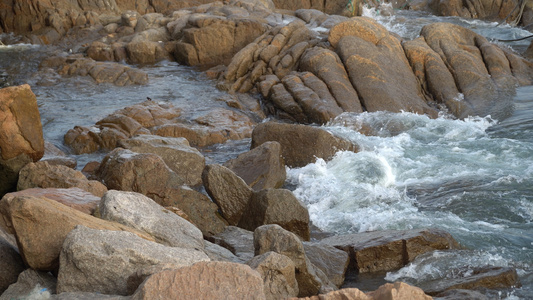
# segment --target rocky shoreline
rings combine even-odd
[[[76,126],[65,134],[64,141],[74,154],[106,151],[104,160],[90,163],[77,172],[75,160],[44,140],[36,98],[28,85],[0,88],[0,257],[0,299],[17,299],[31,295],[40,299],[203,299],[212,298],[255,299],[284,299],[294,297],[310,299],[430,299],[430,295],[443,299],[484,298],[476,289],[503,289],[520,285],[516,270],[504,267],[479,269],[462,280],[434,282],[419,288],[402,283],[386,284],[371,292],[347,287],[346,273],[370,274],[399,269],[423,254],[462,249],[449,233],[436,229],[370,232],[339,236],[313,236],[307,208],[288,190],[284,189],[285,167],[302,167],[320,158],[328,160],[339,150],[358,152],[358,146],[310,123],[323,124],[346,112],[407,111],[436,117],[439,111],[449,111],[458,118],[491,113],[501,97],[519,85],[533,84],[533,62],[488,42],[485,38],[461,27],[442,23],[425,26],[419,39],[405,42],[369,18],[348,16],[343,2],[302,3],[295,12],[290,1],[238,1],[206,3],[197,7],[179,0],[163,6],[138,5],[133,12],[128,1],[111,1],[109,7],[96,6],[91,9],[57,6],[55,11],[46,10],[45,2],[32,22],[18,14],[18,22],[3,22],[2,31],[24,33],[29,41],[69,46],[68,50],[41,62],[42,84],[53,84],[57,76],[91,76],[96,83],[107,82],[119,85],[144,84],[150,79],[142,70],[119,63],[148,64],[167,59],[204,67],[220,89],[231,92],[226,107],[212,110],[190,121],[181,117],[181,108],[151,99],[115,112],[89,127]],[[207,164],[199,148],[245,138],[251,138],[251,150],[223,164]],[[531,8],[525,7],[522,22],[528,22]],[[444,11],[465,11],[449,6],[437,8]],[[468,11],[471,15],[488,16],[489,12]],[[430,1],[420,7],[437,9]],[[362,126],[360,131],[371,136],[372,132]],[[267,116],[275,116],[277,121],[264,121]],[[500,7],[500,15],[513,9]]]

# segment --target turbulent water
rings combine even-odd
[[[401,280],[416,284],[435,279],[460,277],[470,274],[474,268],[485,266],[508,266],[517,268],[523,287],[487,294],[492,298],[515,299],[533,299],[533,85],[517,89],[512,108],[505,118],[479,117],[457,120],[444,114],[436,119],[409,113],[385,113],[344,114],[323,128],[356,142],[363,150],[358,153],[340,152],[329,162],[321,160],[299,169],[289,169],[287,185],[307,205],[314,225],[326,232],[347,233],[386,229],[403,229],[437,227],[449,232],[467,249],[458,251],[438,251],[418,258],[406,267],[386,275],[388,281]],[[142,69],[149,74],[150,82],[147,86],[117,87],[105,84],[95,85],[90,78],[66,78],[52,85],[39,76],[31,76],[36,72],[39,60],[46,55],[46,49],[27,45],[0,47],[0,69],[11,75],[8,79],[0,72],[0,80],[8,80],[13,84],[29,83],[37,96],[46,139],[67,150],[62,144],[62,136],[75,125],[89,126],[114,110],[143,101],[148,97],[160,101],[169,101],[182,108],[185,116],[191,118],[211,107],[226,105],[220,99],[225,96],[201,72],[168,61]],[[430,16],[415,12],[399,12],[393,17],[381,17],[376,10],[368,10],[366,14],[376,19],[392,31],[407,39],[415,38],[424,25],[434,22],[452,22],[469,28],[491,39],[512,39],[530,35],[527,31],[487,22]],[[209,162],[221,162],[245,150],[249,145],[249,140],[212,147],[206,154]],[[530,44],[528,40],[505,45],[519,53]],[[87,160],[101,157],[102,153],[77,157],[81,168]],[[374,134],[367,136],[357,132],[363,127]]]

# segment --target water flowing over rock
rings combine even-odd
[[[289,297],[293,297],[298,295],[298,283],[295,277],[295,266],[292,260],[286,256],[273,252],[268,252],[255,257],[246,264],[261,274],[264,284],[264,288],[266,299],[269,300],[285,299]]]
[[[418,255],[435,250],[456,249],[460,247],[450,234],[439,229],[418,229],[416,230],[394,231],[395,230],[372,232],[367,232],[329,237],[322,240],[320,242],[343,250],[349,253],[350,257],[353,261],[358,272],[361,273],[381,271],[398,269],[415,259]]]
[[[181,217],[163,208],[151,199],[141,194],[132,192],[108,191],[102,198],[99,208],[100,216],[105,220],[114,221],[145,232],[156,239],[157,242],[168,246],[175,247],[195,249],[203,249],[204,247],[202,232],[196,227]]]
[[[17,190],[23,190],[31,188],[66,188],[77,187],[99,197],[103,196],[107,189],[103,184],[95,180],[88,180],[81,172],[62,165],[50,165],[45,161],[34,163],[29,163],[19,171],[19,180],[17,186]]]
[[[185,267],[173,270],[165,270],[151,276],[143,283],[132,297],[132,299],[154,299],[163,296],[167,299],[213,299],[220,298],[222,294],[224,298],[233,299],[265,299],[263,284],[263,280],[259,274],[246,265],[227,262],[199,262],[189,267]]]
[[[286,171],[284,161],[281,155],[281,146],[278,142],[272,141],[274,142],[266,142],[255,148],[247,152],[240,154],[237,158],[227,161],[224,165],[245,181],[254,191],[258,191],[269,188],[279,188],[284,184],[286,177]]]
[[[22,86],[10,87],[0,89],[0,196],[15,189],[18,178],[18,174],[21,168],[28,163],[37,161],[44,155],[44,142],[41,121],[36,98],[29,85],[20,85]]]
[[[43,197],[38,198],[33,196],[15,195],[8,194],[0,200],[0,212],[2,216],[0,225],[16,236],[20,253],[27,265],[36,270],[54,271],[58,268],[60,250],[66,236],[75,226],[81,224],[88,227],[107,230],[130,231],[148,240],[154,240],[149,235],[118,223],[103,220],[89,215],[50,199]]]
[[[316,158],[322,158],[325,160],[331,159],[337,151],[357,151],[358,147],[348,141],[335,136],[323,129],[316,127],[293,124],[288,124],[273,122],[267,122],[256,125],[252,134],[252,149],[268,141],[275,141],[281,144],[282,155],[286,164],[291,167],[302,167],[310,163],[315,162]]]
[[[210,260],[201,250],[187,249],[176,247],[169,247],[142,239],[131,233],[92,229],[82,226],[78,226],[66,236],[61,252],[57,287],[58,293],[76,291],[96,292],[117,295],[128,295],[128,279],[136,272],[144,268],[160,264],[171,265],[175,268],[192,265],[197,262]]]

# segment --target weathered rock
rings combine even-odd
[[[357,151],[358,147],[350,142],[334,136],[325,130],[317,127],[302,125],[277,123],[275,122],[267,122],[256,125],[252,134],[252,149],[268,141],[278,141],[281,145],[282,155],[287,165],[291,167],[301,167],[314,162],[317,158],[330,159],[338,151]]]
[[[330,31],[328,40],[336,50],[345,65],[353,86],[357,90],[360,101],[367,111],[389,111],[396,112],[407,111],[422,114],[428,114],[436,117],[436,111],[428,106],[423,96],[419,85],[406,58],[400,41],[374,20],[366,17],[357,17],[335,25]]]
[[[18,276],[16,283],[10,285],[7,290],[0,295],[0,300],[25,299],[37,286],[39,290],[45,289],[50,295],[56,292],[56,278],[52,274],[48,272],[36,271],[32,269],[27,269]]]
[[[263,287],[263,281],[259,274],[248,266],[241,264],[225,262],[199,262],[189,267],[185,267],[174,270],[165,270],[149,277],[139,288],[132,297],[132,299],[154,299],[161,296],[164,291],[165,298],[172,299],[177,299],[181,298],[192,299],[215,299],[221,297],[232,299],[265,299]]]
[[[461,289],[450,289],[436,295],[436,296],[438,300],[460,300],[464,299],[477,300],[489,300],[489,298],[478,291]]]
[[[460,248],[458,244],[449,233],[443,231],[438,229],[416,229],[414,230],[397,231],[393,230],[373,232],[367,232],[345,235],[329,237],[322,240],[320,242],[343,250],[349,253],[350,257],[353,261],[358,272],[363,273],[398,269],[412,261],[419,255],[434,250],[455,249]]]
[[[52,165],[63,165],[75,169],[77,165],[76,159],[69,157],[62,151],[50,142],[45,141],[45,151],[43,156],[40,161],[45,161]]]
[[[212,164],[206,166],[202,175],[203,182],[207,192],[213,200],[219,207],[222,213],[223,217],[227,220],[230,225],[237,225],[242,216],[253,193],[253,190],[239,177],[229,169],[221,165]]]
[[[375,291],[367,294],[374,299],[411,299],[430,300],[433,298],[425,294],[423,290],[417,287],[408,285],[407,283],[399,282],[392,283],[388,283],[381,286]]]
[[[16,248],[12,247],[9,242],[0,237],[0,294],[2,294],[9,286],[17,281],[19,274],[25,270],[25,267],[21,257]]]
[[[508,19],[509,20],[515,20],[519,14],[519,10],[514,8],[521,2],[517,0],[495,2],[488,5],[484,2],[480,0],[476,0],[466,3],[460,1],[446,0],[444,1],[428,1],[428,7],[434,14],[442,16],[456,16],[464,18],[500,20]]]
[[[82,226],[78,226],[68,234],[61,250],[57,289],[58,293],[80,291],[119,295],[128,295],[128,278],[140,269],[160,264],[171,264],[175,267],[189,266],[197,262],[210,260],[202,251],[198,250],[164,246],[160,244],[145,240],[131,233],[92,229]]]
[[[190,147],[188,141],[183,138],[167,138],[150,135],[140,135],[129,139],[119,141],[118,146],[125,148],[138,153],[153,153],[159,155],[170,169],[181,177],[185,179],[185,184],[190,185],[197,185],[201,183],[201,175],[205,165],[205,158],[197,149]]]
[[[102,183],[94,180],[89,180],[79,171],[74,170],[68,167],[60,165],[51,165],[44,161],[40,161],[35,163],[30,163],[20,170],[19,179],[17,186],[18,191],[36,187],[43,188],[66,188],[77,187],[99,197],[103,196],[107,189]]]
[[[127,44],[126,49],[128,56],[129,62],[139,64],[152,64],[162,60],[170,58],[170,54],[166,51],[163,43],[161,43],[143,38],[140,36],[138,36],[131,41],[131,42]]]
[[[243,263],[244,261],[236,256],[229,250],[217,244],[212,243],[208,241],[203,241],[205,242],[205,246],[204,251],[209,258],[213,261],[223,261],[230,262]]]
[[[102,198],[99,209],[102,219],[117,222],[144,232],[155,238],[158,243],[173,247],[203,249],[204,247],[202,232],[196,227],[184,219],[173,213],[163,208],[151,199],[141,194],[130,192],[115,191],[113,190],[106,193]]]
[[[106,221],[86,214],[50,199],[27,196],[13,196],[9,193],[0,200],[0,213],[2,214],[3,226],[11,233],[16,235],[20,253],[27,265],[36,270],[44,270],[48,271],[57,270],[60,250],[66,235],[77,225],[82,224],[87,227],[110,230],[129,231],[149,240],[153,240],[153,238],[142,232],[118,223]]]
[[[255,148],[247,152],[240,154],[237,158],[227,161],[224,165],[245,181],[254,191],[258,191],[269,188],[279,188],[284,184],[286,177],[285,165],[281,153],[281,146],[278,142],[272,141],[274,142],[266,142]]]
[[[276,224],[289,231],[296,234],[304,240],[309,240],[310,236],[309,219],[309,214],[305,205],[295,197],[291,191],[284,189],[266,189],[258,192],[254,192],[248,203],[246,208],[240,219],[238,226],[248,230],[253,231],[260,226],[270,224]]]
[[[255,257],[246,264],[259,273],[263,279],[265,295],[267,300],[285,299],[289,297],[293,297],[298,295],[298,284],[295,277],[295,266],[292,260],[286,256],[273,252],[268,252]]]
[[[50,299],[57,300],[129,300],[132,298],[128,296],[110,295],[105,295],[97,292],[93,293],[89,292],[65,292],[60,294],[52,295]]]
[[[347,288],[339,290],[332,291],[326,294],[322,294],[315,296],[306,297],[298,298],[291,298],[291,300],[297,300],[295,299],[306,300],[340,300],[338,299],[347,300],[371,300],[375,299],[367,295],[362,291],[356,288]],[[391,299],[396,299],[395,297]]]
[[[344,282],[346,272],[350,261],[349,256],[347,253],[332,246],[319,243],[309,242],[304,242],[303,244],[306,255],[311,263],[324,272],[327,277],[339,288],[341,287]]]
[[[102,198],[77,187],[64,189],[62,188],[31,188],[15,192],[9,194],[9,197],[27,196],[39,198],[45,198],[56,201],[62,204],[87,214],[92,215],[100,202]]]
[[[521,284],[516,271],[514,268],[504,267],[487,267],[483,268],[473,269],[470,275],[458,278],[446,279],[442,279],[423,283],[419,286],[429,295],[434,296],[446,290],[461,289],[474,289],[478,288],[497,289],[501,289],[513,287],[520,287]]]
[[[36,99],[29,85],[16,86],[0,89],[0,196],[15,189],[20,169],[30,162],[39,160],[44,155],[44,142],[41,122]]]
[[[254,232],[254,246],[256,255],[260,255],[270,251],[287,256],[294,262],[296,270],[296,279],[298,283],[299,292],[298,296],[311,296],[320,293],[325,293],[335,289],[333,283],[329,282],[321,270],[317,268],[310,262],[305,253],[303,245],[299,238],[294,234],[285,230],[278,225],[265,225],[257,228]]]
[[[228,224],[226,220],[220,215],[218,206],[214,203],[205,195],[201,193],[184,186],[177,189],[173,189],[169,190],[166,197],[162,199],[158,199],[159,204],[165,207],[177,207],[187,214],[193,224],[197,226],[202,232],[204,236],[208,237],[214,235],[223,231]]]
[[[242,229],[238,227],[232,226],[227,226],[224,231],[217,234],[209,238],[212,242],[225,248],[232,252],[242,263],[248,261],[254,257],[254,241],[253,232]]]
[[[114,114],[123,115],[133,119],[143,127],[148,128],[172,122],[173,120],[181,115],[181,109],[175,107],[171,104],[147,100],[147,101],[120,109],[113,113]]]

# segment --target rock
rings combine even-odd
[[[299,238],[294,234],[285,230],[278,225],[265,225],[257,228],[254,232],[254,246],[256,255],[260,255],[270,251],[287,256],[294,262],[296,270],[296,279],[298,283],[299,292],[298,297],[315,295],[320,292],[324,293],[335,289],[333,283],[329,282],[322,272],[313,265],[306,256],[303,245]]]
[[[206,166],[203,172],[202,177],[207,193],[219,207],[222,213],[223,217],[227,220],[230,225],[237,225],[253,193],[252,189],[239,177],[229,169],[221,165],[212,164]]]
[[[400,282],[396,282],[394,283],[388,283],[381,286],[375,291],[367,294],[374,299],[411,299],[430,300],[433,298],[425,294],[423,290],[417,287],[411,286],[406,283]]]
[[[99,208],[102,219],[117,222],[144,232],[155,238],[158,243],[173,247],[178,247],[186,249],[203,249],[204,247],[202,232],[196,227],[184,219],[173,213],[163,208],[151,199],[141,194],[130,192],[112,191],[106,193],[102,198]]]
[[[60,250],[66,235],[77,225],[82,225],[93,228],[110,230],[129,231],[149,240],[153,240],[153,238],[142,232],[118,223],[106,221],[86,214],[49,199],[30,196],[13,196],[9,193],[0,200],[0,213],[2,214],[3,226],[11,233],[16,235],[20,253],[27,265],[36,270],[54,271],[58,268]]]
[[[339,288],[343,285],[347,269],[350,261],[349,256],[347,253],[332,246],[313,242],[304,242],[303,244],[306,255],[311,263],[324,272],[328,279]]]
[[[105,294],[128,295],[128,280],[135,272],[143,268],[160,264],[170,264],[176,267],[188,266],[201,261],[208,261],[209,259],[202,251],[198,250],[164,246],[160,244],[145,240],[132,233],[92,229],[82,226],[78,226],[68,234],[61,250],[57,289],[58,293],[79,291],[92,292],[97,292]]]
[[[17,190],[22,190],[39,187],[40,188],[68,188],[77,187],[94,195],[100,197],[107,191],[107,188],[100,182],[93,180],[89,180],[79,171],[74,170],[68,167],[60,165],[51,165],[44,161],[42,162],[30,163],[20,170],[19,179],[17,186]]]
[[[205,195],[201,193],[184,186],[177,189],[172,189],[168,191],[167,197],[158,200],[161,205],[165,207],[177,207],[187,214],[193,224],[197,226],[202,232],[204,236],[208,237],[222,232],[228,224],[226,220],[220,215],[218,206],[214,203]]]
[[[29,196],[39,198],[46,198],[55,201],[89,215],[93,214],[100,203],[101,197],[96,196],[93,194],[76,187],[75,187],[65,189],[61,188],[31,188],[15,192],[9,194],[9,197]]]
[[[234,226],[227,226],[224,231],[217,234],[209,238],[210,241],[227,249],[233,253],[242,263],[248,261],[254,257],[254,241],[253,232],[248,231]]]
[[[316,158],[330,159],[338,151],[358,151],[358,147],[347,141],[334,136],[330,133],[321,128],[303,125],[277,123],[275,122],[267,122],[256,125],[252,134],[252,149],[268,141],[276,141],[280,143],[283,158],[287,166],[294,167],[302,167],[310,163],[315,162]]]
[[[270,224],[276,224],[289,231],[296,234],[304,240],[310,240],[309,214],[305,205],[295,197],[291,191],[284,189],[266,189],[258,192],[254,192],[239,222],[238,226],[248,230],[253,231],[260,226]]]
[[[128,139],[119,141],[117,145],[124,148],[139,153],[153,153],[159,155],[170,169],[181,177],[185,179],[185,184],[193,186],[201,183],[201,175],[205,165],[205,158],[197,149],[190,147],[188,141],[183,138],[167,138],[150,135],[141,135]]]
[[[372,300],[375,298],[370,297],[360,290],[356,288],[346,288],[340,290],[332,291],[326,294],[322,294],[315,296],[306,297],[298,298],[291,298],[291,300],[299,299],[304,300],[336,300],[340,299],[345,300]],[[395,299],[397,298],[392,298]]]
[[[15,189],[18,178],[18,174],[21,168],[28,163],[37,161],[44,155],[44,142],[41,122],[36,99],[29,85],[25,85],[9,87],[0,89],[0,196]]]
[[[241,154],[236,158],[228,161],[223,165],[226,167],[244,180],[254,191],[258,191],[269,188],[279,188],[284,184],[286,177],[286,173],[284,161],[281,155],[281,146],[278,142],[272,141],[274,142],[266,142],[255,148],[247,152]]]
[[[162,158],[155,154],[147,153],[137,153],[121,148],[117,148],[111,152],[103,159],[97,175],[109,189],[113,189],[127,191],[133,191],[147,196],[153,199],[157,202],[160,198],[165,198],[168,190],[172,188],[176,188],[185,183],[185,180],[167,167]]]
[[[40,161],[45,161],[52,165],[63,165],[75,169],[77,165],[76,159],[69,157],[62,151],[50,142],[45,141],[45,151],[43,156]]]
[[[10,285],[6,291],[0,296],[0,300],[23,299],[27,299],[26,297],[35,290],[40,291],[44,289],[48,294],[54,294],[56,291],[56,279],[51,273],[47,272],[36,271],[32,269],[27,269],[18,276],[16,283]]]
[[[15,237],[13,234],[9,233],[4,221],[0,217],[0,239],[7,243],[13,248],[17,250],[18,253],[18,248]]]
[[[320,242],[343,250],[350,254],[350,259],[352,259],[358,272],[361,273],[392,270],[400,268],[413,260],[419,255],[434,250],[455,249],[460,248],[458,244],[449,233],[438,229],[417,229],[401,231],[392,230],[372,232],[367,232],[345,235],[329,237],[322,240]]]
[[[254,271],[248,266],[240,264],[227,262],[199,262],[189,267],[185,267],[174,270],[165,270],[155,274],[146,279],[132,297],[132,299],[154,299],[164,295],[165,298],[172,299],[186,298],[189,299],[215,299],[222,296],[228,299],[265,299],[262,279],[256,271]]]
[[[213,261],[223,261],[230,262],[243,263],[243,260],[234,255],[233,253],[226,248],[208,241],[204,241],[205,243],[205,247],[204,251],[209,258]]]
[[[25,267],[21,257],[16,248],[12,247],[9,242],[0,237],[0,295],[12,284],[16,282],[19,274],[25,270]]]
[[[437,299],[440,300],[459,300],[463,299],[478,300],[489,300],[489,298],[478,291],[461,289],[453,289],[451,290],[447,290],[443,292],[436,295]]]
[[[352,84],[357,92],[362,105],[370,112],[379,111],[389,111],[396,112],[407,111],[437,117],[436,111],[428,106],[423,96],[419,85],[406,58],[400,41],[374,20],[366,17],[356,17],[336,25],[330,30],[328,40],[336,50],[345,65]]]
[[[152,64],[162,60],[166,58],[170,58],[170,54],[165,50],[163,43],[160,43],[141,38],[134,38],[132,42],[128,43],[126,47],[129,62],[137,64]]]
[[[110,295],[106,295],[96,292],[97,293],[83,292],[65,292],[60,294],[54,295],[52,295],[51,299],[56,300],[112,300],[128,300],[132,298],[128,296]]]
[[[499,3],[499,5],[484,5],[484,2],[479,0],[475,0],[467,4],[457,1],[445,0],[447,1],[429,1],[429,7],[434,14],[442,16],[456,16],[464,18],[481,19],[488,19],[495,20],[493,19],[503,20],[509,17],[509,20],[515,20],[519,11],[514,9],[520,2],[515,0]]]
[[[259,273],[263,279],[265,295],[267,300],[285,299],[289,297],[293,297],[298,295],[298,284],[295,277],[295,266],[291,259],[286,256],[273,252],[269,252],[255,257],[246,264]]]
[[[447,290],[462,289],[474,289],[478,288],[497,289],[503,289],[513,287],[520,287],[521,285],[519,278],[514,268],[504,267],[484,267],[471,270],[462,271],[468,274],[459,278],[451,278],[437,280],[423,283],[419,286],[429,295],[434,296]]]

